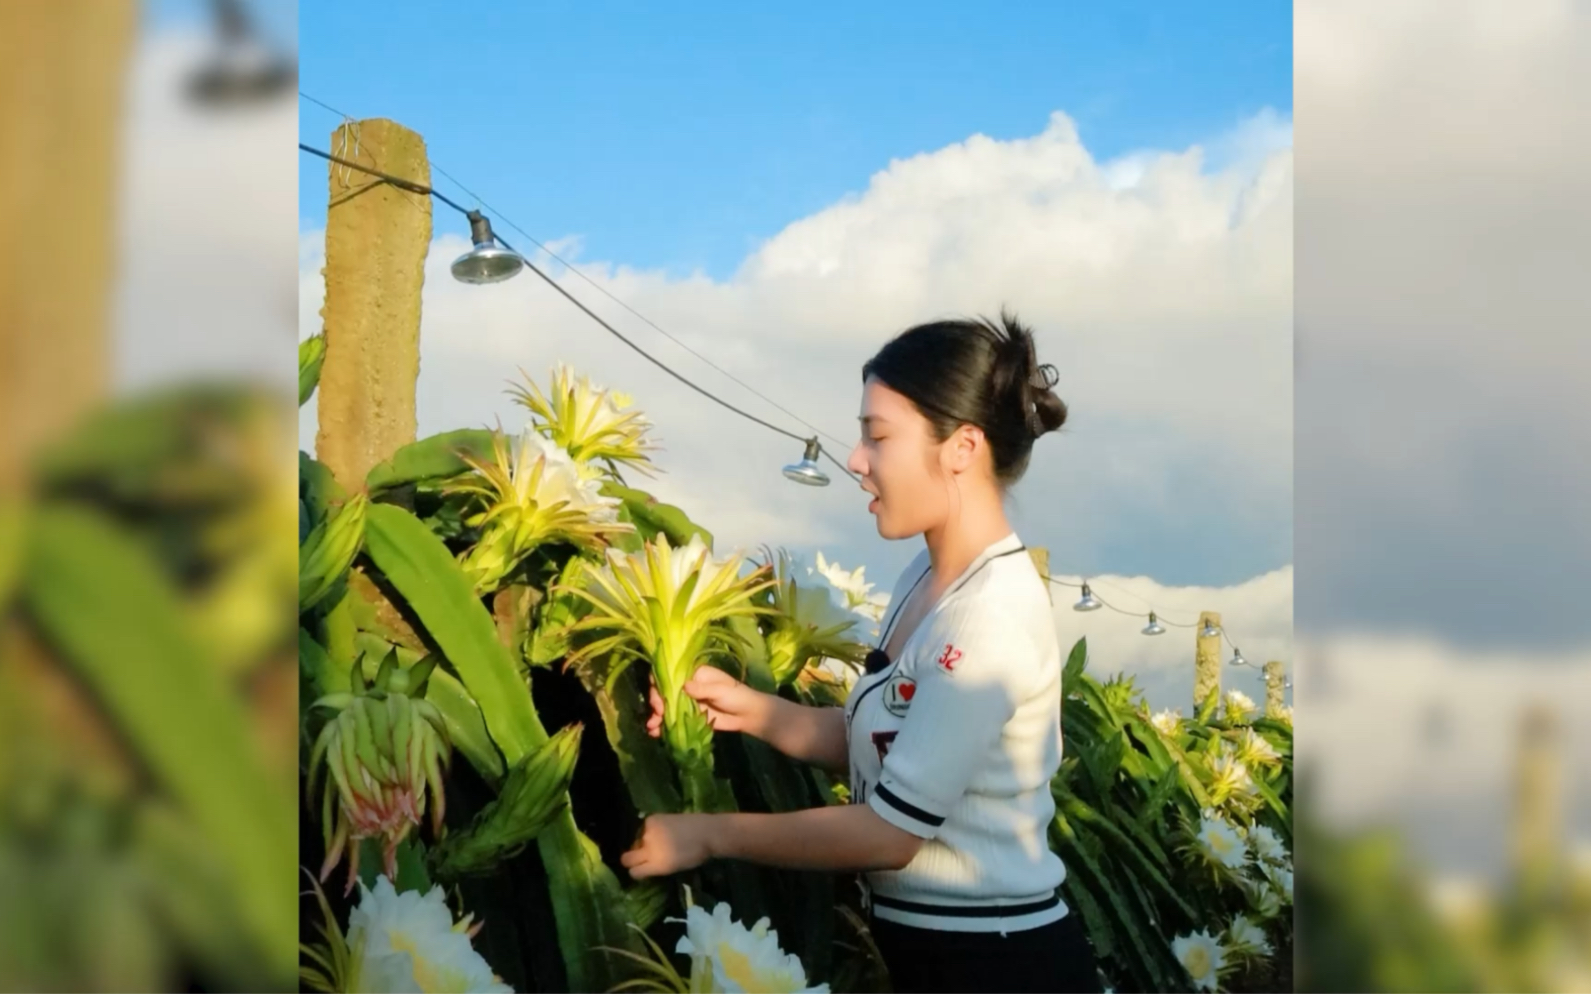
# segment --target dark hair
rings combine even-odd
[[[1061,429],[1067,418],[1067,405],[1052,391],[1058,377],[1054,365],[1038,364],[1032,331],[1003,309],[998,324],[987,319],[937,321],[910,328],[887,343],[862,367],[863,381],[871,375],[910,400],[929,421],[936,441],[945,441],[962,423],[980,427],[989,441],[997,483],[1006,488],[1017,482],[1027,469],[1034,441],[1045,433]]]

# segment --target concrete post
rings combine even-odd
[[[319,382],[316,454],[347,492],[362,491],[368,471],[415,438],[421,301],[424,267],[432,232],[431,197],[404,191],[371,176],[330,163],[330,204],[326,231],[325,300],[321,313],[326,337],[326,355]],[[333,133],[332,150],[397,177],[429,186],[431,177],[422,136],[388,119],[371,119],[344,124]]]
[[[1285,704],[1285,685],[1284,664],[1279,661],[1269,661],[1264,666],[1263,671],[1266,688],[1265,716],[1273,718],[1280,714],[1282,708]]]
[[[1564,813],[1564,785],[1558,714],[1547,704],[1536,704],[1527,709],[1519,727],[1519,751],[1517,761],[1513,840],[1513,867],[1518,895],[1529,905],[1543,900],[1558,882]]]
[[[103,401],[110,382],[109,317],[115,264],[116,200],[126,67],[139,17],[137,4],[58,0],[51,3],[0,3],[0,190],[0,284],[0,456],[0,500],[23,485],[23,472],[34,451]]]
[[[1049,554],[1047,548],[1037,547],[1029,547],[1028,552],[1041,577],[1045,582],[1046,593],[1047,593],[1053,606],[1053,584],[1049,582]]]
[[[1196,714],[1211,692],[1220,693],[1222,660],[1220,627],[1221,615],[1217,612],[1201,612],[1199,620],[1199,626],[1196,630],[1196,667],[1194,689],[1194,710]],[[1199,635],[1206,623],[1213,625],[1218,631],[1214,636]]]

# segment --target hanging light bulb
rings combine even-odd
[[[831,480],[820,468],[817,463],[817,458],[821,450],[820,444],[816,438],[806,440],[803,458],[800,462],[783,467],[783,475],[794,482],[810,486],[827,486]]]
[[[1164,634],[1166,630],[1158,621],[1155,612],[1151,611],[1148,616],[1148,625],[1142,630],[1141,634],[1148,636],[1152,636]]]
[[[1210,621],[1206,621],[1199,633],[1199,637],[1210,638],[1217,637],[1221,631],[1216,627]]]
[[[1247,661],[1242,655],[1235,645],[1233,655],[1230,661],[1230,665],[1238,666],[1247,665]]]
[[[195,102],[205,106],[222,107],[264,102],[289,92],[298,75],[296,61],[264,40],[249,16],[242,0],[212,0],[211,5],[215,21],[217,46],[213,56],[187,81],[187,95]]]
[[[467,215],[470,222],[473,248],[454,261],[451,266],[452,275],[461,282],[480,285],[501,282],[517,274],[525,265],[524,259],[518,253],[497,244],[489,220],[478,211],[472,210]]]
[[[1089,585],[1086,581],[1081,585],[1081,597],[1074,605],[1074,610],[1081,612],[1095,611],[1101,607],[1102,603],[1093,596]]]

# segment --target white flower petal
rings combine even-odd
[[[1201,990],[1214,991],[1219,983],[1219,975],[1226,963],[1227,954],[1219,939],[1204,929],[1189,935],[1178,936],[1172,943],[1173,953],[1188,973],[1195,986]]]
[[[1256,707],[1254,701],[1241,691],[1234,689],[1228,691],[1225,698],[1225,710],[1227,719],[1240,721],[1255,711]]]
[[[1182,719],[1179,709],[1165,709],[1151,717],[1151,724],[1164,736],[1174,736],[1178,732]]]
[[[696,981],[711,977],[712,991],[723,992],[773,991],[828,992],[827,984],[808,988],[803,966],[797,957],[780,949],[776,931],[770,930],[768,918],[761,919],[750,929],[734,920],[728,902],[719,902],[710,914],[694,906],[687,913],[685,936],[681,939],[675,951],[692,957],[692,990],[698,989]]]
[[[1197,842],[1208,858],[1231,869],[1241,869],[1247,860],[1247,848],[1243,839],[1232,825],[1219,818],[1204,817],[1197,835]]]
[[[1283,861],[1287,855],[1286,850],[1281,841],[1272,829],[1263,825],[1257,825],[1248,832],[1248,841],[1255,855],[1259,858],[1270,861]]]
[[[1234,948],[1251,954],[1268,955],[1273,951],[1271,944],[1263,929],[1257,923],[1250,921],[1245,915],[1237,915],[1227,929],[1226,938],[1229,945]]]
[[[511,988],[498,981],[486,961],[472,948],[468,936],[453,927],[455,923],[440,886],[435,886],[425,895],[413,890],[398,895],[389,879],[381,875],[372,890],[361,885],[361,903],[350,912],[347,943],[361,954],[359,973],[361,991],[387,991],[423,994],[438,992],[511,992]]]

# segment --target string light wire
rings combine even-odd
[[[800,423],[815,433],[843,448],[848,444],[815,426],[681,340],[604,287],[547,245],[536,238],[435,162],[430,162],[431,168],[444,177],[473,199],[476,204],[498,217],[505,225],[524,237],[540,251],[559,263],[594,289],[695,357],[757,397]],[[326,103],[300,90],[301,97],[350,122],[352,118]],[[833,456],[829,455],[831,461],[845,469]]]
[[[629,347],[677,380],[728,410],[781,435],[806,443],[807,438],[773,424],[726,401],[677,372],[619,331],[598,315],[546,273],[527,259],[525,265],[588,316]],[[469,215],[469,210],[432,187],[359,164],[300,142],[299,148],[329,161],[376,177],[396,187],[416,194],[432,196],[463,214]],[[818,450],[854,481],[860,483],[860,479],[820,444]],[[517,253],[517,249],[499,235],[497,239],[506,248]]]

